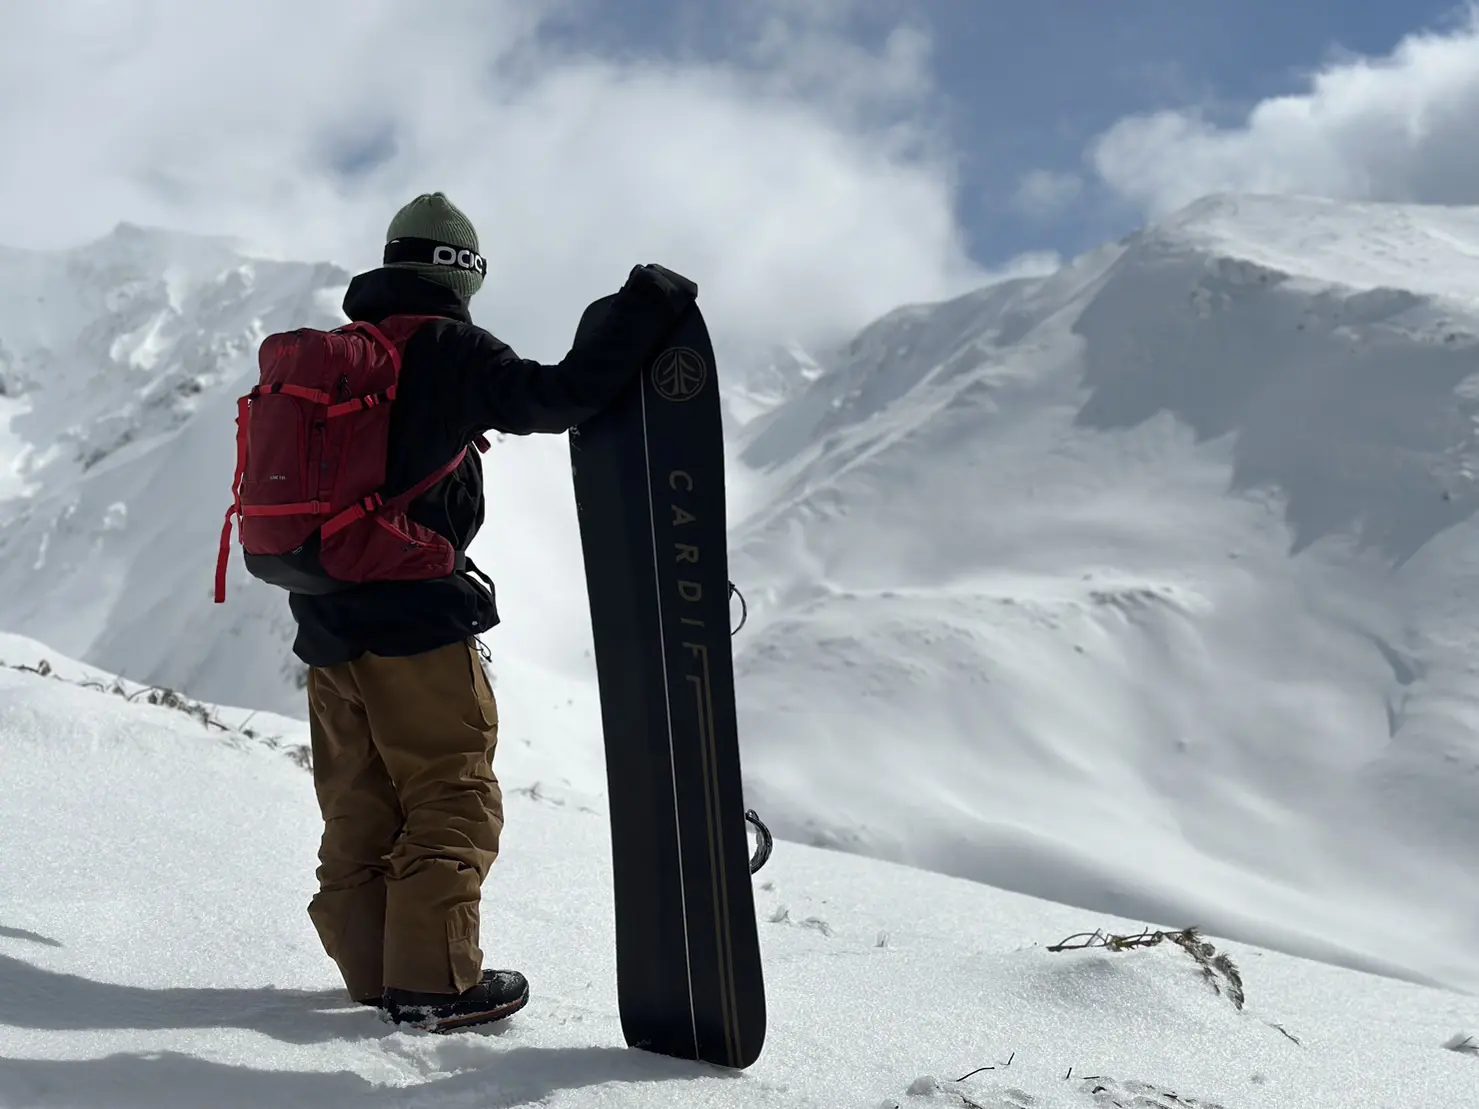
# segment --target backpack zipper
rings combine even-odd
[[[328,500],[330,490],[325,488],[329,463],[325,450],[326,426],[325,421],[317,420],[312,425],[312,442],[310,446],[310,467],[313,459],[317,460],[317,477],[314,483],[317,499]]]

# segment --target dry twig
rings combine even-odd
[[[1245,991],[1240,972],[1227,954],[1217,952],[1214,945],[1203,938],[1197,928],[1192,927],[1172,932],[1146,929],[1139,933],[1127,935],[1107,934],[1099,930],[1075,934],[1046,949],[1051,952],[1099,949],[1116,952],[1154,947],[1167,940],[1184,950],[1197,964],[1205,980],[1218,995],[1227,997],[1237,1009],[1242,1009],[1245,1002]]]

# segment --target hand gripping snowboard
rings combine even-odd
[[[723,448],[719,396],[711,344],[701,313],[693,306],[616,404],[571,432],[573,471],[594,635],[610,792],[620,1014],[628,1045],[739,1069],[756,1061],[764,1041],[765,1006],[742,796],[730,643]],[[598,325],[607,310],[608,297],[586,310],[576,339]]]

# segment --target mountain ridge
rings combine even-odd
[[[743,457],[762,468],[769,496],[735,531],[736,576],[752,582],[753,629],[737,656],[748,773],[756,800],[771,807],[782,833],[914,863],[1053,898],[1094,885],[1095,903],[1153,917],[1184,914],[1274,945],[1343,961],[1385,965],[1409,926],[1427,931],[1448,954],[1406,962],[1416,976],[1479,981],[1464,965],[1464,847],[1478,833],[1467,797],[1479,773],[1478,692],[1463,660],[1479,646],[1458,615],[1479,599],[1470,559],[1451,550],[1475,540],[1475,307],[1461,267],[1450,286],[1414,294],[1395,286],[1413,268],[1403,256],[1384,270],[1372,240],[1434,262],[1428,227],[1472,228],[1473,240],[1446,243],[1456,260],[1479,254],[1479,214],[1267,198],[1215,198],[1045,278],[995,286],[933,308],[908,308],[872,325],[809,389],[747,429]],[[1326,244],[1294,275],[1264,264],[1313,236]],[[1312,277],[1352,252],[1367,259],[1351,284]],[[1374,901],[1393,918],[1372,928],[1341,918]]]

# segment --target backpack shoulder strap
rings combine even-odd
[[[398,378],[402,367],[402,350],[388,338],[384,331],[374,324],[363,321],[357,321],[340,328],[339,332],[360,332],[370,338],[379,346],[386,351],[392,363],[395,372]]]
[[[326,539],[360,520],[378,513],[388,505],[403,508],[454,472],[462,463],[468,452],[464,448],[450,461],[395,497],[387,499],[379,492],[370,494],[327,520],[321,527],[321,535]]]
[[[387,318],[380,326],[364,321],[355,321],[336,330],[339,334],[357,332],[366,336],[386,353],[391,363],[395,382],[380,392],[337,403],[326,397],[328,418],[336,418],[396,400],[403,363],[403,348],[424,321],[435,317],[396,316]],[[399,337],[399,343],[392,336]]]
[[[375,324],[364,321],[357,321],[344,326],[341,331],[358,330],[366,334],[378,343],[394,346],[398,352],[403,352],[407,344],[421,329],[425,324],[446,318],[442,317],[407,314],[399,314],[386,317]]]

